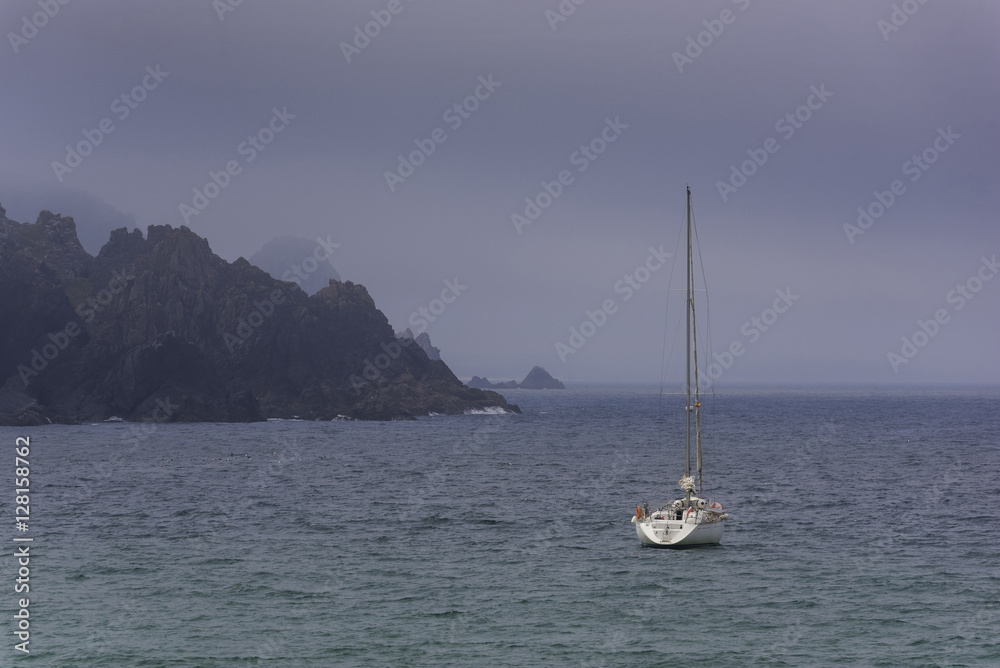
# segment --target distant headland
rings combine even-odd
[[[465,384],[471,388],[486,389],[565,389],[565,384],[551,376],[542,366],[534,366],[525,378],[519,383],[513,380],[497,383],[493,383],[484,377],[474,376]]]
[[[498,393],[464,386],[443,361],[431,358],[413,337],[398,337],[363,285],[332,279],[311,297],[296,281],[279,280],[241,257],[231,264],[213,253],[207,241],[185,227],[150,226],[145,237],[139,230],[116,229],[95,258],[81,247],[73,219],[43,210],[33,225],[11,221],[0,206],[0,426],[109,420],[250,422],[274,418],[393,420],[431,414],[458,414],[490,408],[520,412]],[[288,272],[311,257],[289,261]],[[280,266],[269,267],[274,274],[285,275]]]

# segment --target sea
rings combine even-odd
[[[676,550],[640,547],[631,521],[638,503],[662,504],[677,497],[684,466],[684,397],[656,387],[595,386],[556,391],[505,391],[524,413],[424,417],[411,422],[277,421],[255,424],[105,423],[0,429],[7,466],[0,501],[8,525],[0,570],[0,665],[72,667],[385,666],[1000,666],[1000,389],[992,387],[739,388],[702,397],[703,494],[730,513],[721,545]],[[23,532],[15,528],[15,450],[18,437],[29,437],[30,517]],[[14,592],[22,575],[31,591]]]

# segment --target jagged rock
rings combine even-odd
[[[415,338],[415,342],[422,348],[431,360],[441,360],[440,350],[436,347],[432,345],[428,334],[425,332],[420,334]]]
[[[429,335],[425,331],[415,337],[410,329],[408,328],[402,332],[397,334],[397,338],[402,338],[411,339],[420,346],[431,360],[441,360],[440,349],[432,345]]]
[[[72,219],[43,212],[33,226],[0,218],[0,425],[100,420],[115,416],[130,420],[191,421],[250,421],[273,417],[392,419],[497,406],[518,412],[498,394],[464,387],[443,362],[430,359],[420,346],[399,341],[363,286],[334,280],[311,297],[290,283],[280,281],[241,258],[230,264],[213,254],[207,242],[185,227],[151,226],[145,238],[137,231],[115,230],[96,258],[87,254],[76,239]]]
[[[539,366],[534,366],[525,378],[518,386],[523,389],[565,389],[564,384],[551,376],[545,369]]]
[[[21,212],[36,212],[44,208],[57,212],[72,212],[76,228],[77,237],[85,250],[94,256],[106,241],[111,230],[125,227],[129,229],[136,227],[136,215],[119,210],[88,192],[46,181],[22,180],[19,184],[8,183],[7,203],[9,209]]]

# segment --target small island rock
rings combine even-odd
[[[535,365],[522,382],[517,386],[523,389],[565,389],[564,383],[554,378],[543,368]]]

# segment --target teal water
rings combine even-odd
[[[683,550],[641,548],[629,521],[637,503],[674,499],[681,470],[681,399],[649,389],[598,388],[555,392],[505,392],[524,414],[433,417],[407,423],[279,422],[251,425],[133,425],[121,423],[0,430],[0,444],[13,452],[15,436],[31,436],[31,532],[6,531],[0,604],[4,619],[0,665],[77,666],[1000,666],[1000,390],[744,390],[704,401],[707,494],[732,514],[721,546]],[[31,535],[31,655],[15,653],[12,537]],[[0,508],[12,518],[13,469],[0,487]]]

